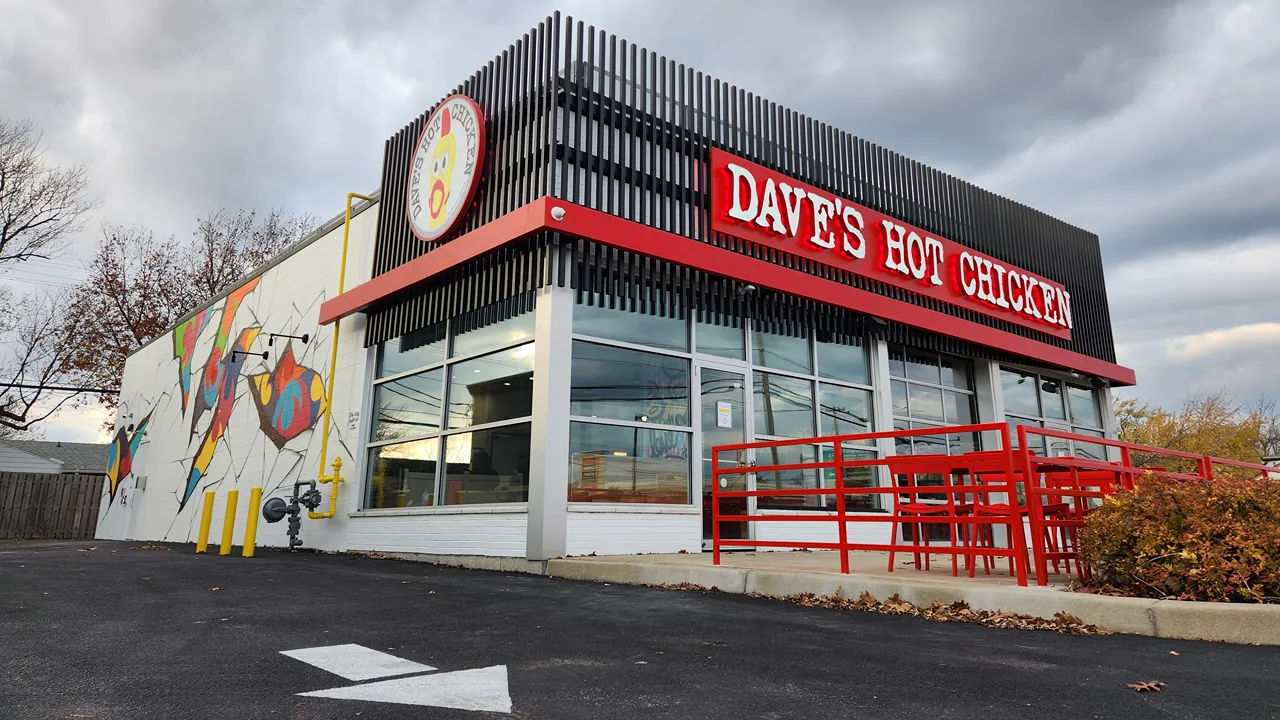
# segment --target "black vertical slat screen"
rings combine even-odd
[[[711,77],[604,31],[556,14],[538,25],[453,91],[475,98],[487,116],[486,163],[474,207],[445,243],[546,194],[680,235],[1112,362],[1114,347],[1097,236]],[[718,147],[1065,285],[1072,296],[1073,338],[1067,341],[785,252],[710,232],[708,151]],[[442,312],[470,312],[499,305],[513,293],[527,296],[547,282],[572,285],[580,302],[622,306],[640,312],[679,316],[689,310],[713,322],[735,325],[750,314],[787,332],[802,332],[806,323],[853,323],[856,313],[816,308],[801,300],[762,292],[748,299],[737,294],[735,283],[567,238],[556,242],[565,252],[549,253],[543,239],[500,250],[472,269],[494,275],[473,278],[480,290],[436,283],[393,299],[371,312],[367,342],[375,343],[413,329]],[[382,199],[373,272],[378,275],[433,249],[410,232],[404,210],[408,165],[429,109],[385,143]],[[948,353],[967,342],[889,325],[894,338]]]

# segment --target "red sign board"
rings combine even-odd
[[[957,243],[717,149],[711,149],[712,230],[768,246],[780,248],[832,266],[1068,340],[1073,326],[1070,293],[1060,284],[995,259]]]

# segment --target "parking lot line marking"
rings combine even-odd
[[[511,713],[511,706],[506,665],[410,677],[301,693],[300,696],[439,707],[475,711]]]
[[[437,668],[400,658],[356,644],[343,644],[281,651],[282,654],[335,674],[349,680],[357,681],[431,671]]]

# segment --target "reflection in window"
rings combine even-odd
[[[436,471],[439,454],[440,438],[429,438],[409,442],[370,448],[368,458],[369,481],[367,487],[366,508],[392,508],[430,506],[435,504]]]
[[[800,373],[809,373],[811,368],[809,344],[806,337],[794,337],[770,332],[760,329],[752,331],[752,360],[754,364],[765,367]]]
[[[442,499],[447,505],[528,502],[528,477],[530,461],[530,423],[523,423],[445,436],[445,472]]]
[[[532,409],[533,367],[535,344],[528,344],[458,363],[450,367],[449,411],[448,427],[453,428],[484,424],[531,415]]]
[[[942,390],[933,387],[911,383],[908,388],[908,395],[910,414],[913,419],[935,420],[940,422],[945,420]]]
[[[695,330],[696,351],[699,353],[739,360],[745,359],[745,337],[743,328],[697,322]]]
[[[1102,420],[1095,394],[1091,389],[1074,386],[1067,386],[1072,420],[1075,424],[1093,428],[1103,428]]]
[[[755,372],[753,386],[755,426],[756,436],[809,437],[814,436],[813,391],[811,382],[771,373]]]
[[[801,469],[763,472],[756,472],[756,489],[763,490],[817,488],[818,469]],[[794,445],[777,447],[756,449],[756,463],[761,466],[782,465],[817,462],[818,448],[810,445]],[[777,508],[818,508],[827,506],[827,498],[816,495],[780,495],[778,496],[760,496],[758,503],[758,507]]]
[[[1002,394],[1006,413],[1037,417],[1041,417],[1035,375],[1002,369],[1001,374]]]
[[[820,434],[826,436],[871,432],[872,427],[871,412],[871,391],[822,383],[820,383],[820,417],[821,427]]]
[[[1063,420],[1067,419],[1062,390],[1062,383],[1057,380],[1048,378],[1041,378],[1039,383],[1041,395],[1041,403],[1045,418]]]
[[[689,364],[686,359],[590,343],[575,340],[573,344],[570,401],[570,413],[574,415],[661,424],[687,426],[690,422]]]
[[[440,362],[445,359],[447,342],[444,322],[411,332],[383,343],[380,351],[377,376],[381,378],[405,372]]]
[[[688,349],[687,325],[685,320],[629,311],[619,308],[612,309],[596,305],[576,304],[573,310],[573,333],[665,349],[683,351]]]
[[[620,426],[575,422],[570,425],[570,453],[569,502],[618,502],[672,504],[689,504],[691,497],[690,434],[685,432],[660,430],[635,426]]]
[[[825,338],[820,333],[816,343],[818,374],[823,377],[852,383],[870,385],[869,363],[867,357],[867,350],[862,344],[860,340],[854,339],[852,344],[843,344]]]
[[[464,356],[509,344],[527,338],[533,338],[535,331],[535,313],[525,313],[505,320],[458,334],[454,337],[452,357]]]
[[[376,418],[374,426],[374,440],[387,440],[422,435],[439,430],[441,418],[443,368],[436,368],[426,372],[404,377],[375,386],[375,398]]]

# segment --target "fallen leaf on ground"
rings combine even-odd
[[[1131,683],[1127,685],[1127,687],[1137,692],[1148,692],[1152,691],[1156,692],[1160,692],[1165,683],[1161,681],[1147,681],[1145,682]]]
[[[78,550],[81,552],[85,552],[94,551],[97,549],[96,546],[91,546],[93,547],[81,548]]]
[[[1170,651],[1169,654],[1172,655],[1177,656],[1181,654],[1177,651]]]
[[[209,588],[209,591],[213,592],[214,591],[219,591],[223,588],[219,587],[213,587]]]
[[[135,550],[167,550],[170,548],[168,546],[160,545],[153,545],[141,545],[130,549]]]

